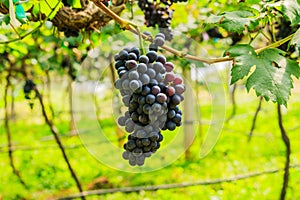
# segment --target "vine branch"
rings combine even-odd
[[[10,162],[10,164],[14,174],[16,175],[20,183],[27,189],[28,189],[28,186],[27,186],[22,178],[20,173],[16,168],[13,157],[13,152],[12,143],[11,132],[9,124],[9,120],[10,116],[9,115],[8,96],[8,90],[11,84],[10,85],[10,80],[11,72],[10,70],[9,73],[6,78],[6,84],[4,94],[4,98],[5,116],[5,127],[7,136],[8,144],[7,149],[8,147],[8,154]]]
[[[248,142],[250,142],[252,137],[253,133],[254,130],[256,125],[257,117],[261,109],[262,101],[263,101],[263,97],[261,96],[260,95],[259,102],[259,103],[255,112],[254,116],[252,120],[252,123],[250,131],[248,135]]]
[[[286,191],[288,186],[289,179],[290,159],[291,150],[290,141],[288,136],[283,125],[282,114],[280,106],[281,105],[277,103],[278,122],[283,142],[284,142],[286,149],[286,158],[284,170],[283,182],[281,191],[280,200],[284,200],[286,195]]]
[[[231,61],[235,58],[230,57],[210,58],[203,58],[192,55],[185,53],[182,52],[165,45],[164,44],[161,48],[177,56],[187,59],[205,63],[210,65],[211,64],[222,62]],[[130,31],[137,35],[139,34],[136,29],[131,25],[135,23],[133,23],[124,19],[117,15],[111,10],[100,1],[102,0],[92,0],[94,3],[96,5],[102,10],[119,24],[122,29],[125,29]],[[293,38],[294,34],[292,34],[287,37],[282,39],[267,46],[256,50],[257,51],[254,52],[259,53],[264,50],[270,48],[275,48],[285,43]],[[146,40],[152,43],[152,39],[146,35],[142,33],[141,34],[141,35],[145,41]]]
[[[182,183],[167,184],[159,185],[140,186],[134,187],[127,187],[119,188],[105,189],[89,191],[85,191],[81,193],[75,194],[72,195],[59,198],[59,200],[68,200],[78,198],[84,196],[101,195],[106,194],[110,194],[119,192],[126,193],[144,191],[151,191],[164,190],[177,188],[181,188],[194,186],[205,185],[209,185],[218,184],[226,182],[234,182],[240,180],[251,178],[263,175],[277,173],[285,169],[280,168],[282,169],[276,169],[268,170],[260,172],[256,172],[243,175],[239,175],[232,177],[228,178],[203,181],[188,182]],[[300,165],[291,165],[290,168],[296,168],[300,167]]]
[[[46,111],[42,96],[36,86],[35,85],[34,90],[39,101],[42,109],[42,113],[46,122],[46,123],[50,128],[53,135],[63,155],[63,157],[65,161],[66,162],[72,177],[76,183],[78,189],[81,193],[83,191],[82,188],[81,184],[75,172],[72,167],[70,162],[68,158],[63,145],[59,137],[57,129],[49,118],[46,112]],[[83,200],[85,200],[84,196],[80,198]]]

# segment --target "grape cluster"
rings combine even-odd
[[[164,139],[160,130],[174,130],[181,125],[182,113],[178,106],[184,98],[183,94],[185,90],[182,78],[173,72],[174,64],[170,62],[162,55],[158,55],[157,52],[150,50],[145,55],[141,55],[138,48],[135,47],[131,48],[125,48],[115,55],[115,67],[118,73],[119,78],[115,83],[115,87],[120,91],[124,105],[129,109],[123,114],[125,115],[118,118],[118,125],[125,126],[125,130],[129,133],[128,140],[124,146],[125,151],[122,158],[129,160],[129,165],[143,165],[146,157],[150,157],[160,146],[160,142]],[[154,43],[158,46],[163,45],[164,40],[154,39]],[[162,36],[156,36],[155,38],[162,38]]]
[[[156,25],[160,28],[160,32],[163,28],[167,37],[165,38],[168,40],[172,40],[173,37],[170,26],[172,19],[174,10],[169,6],[171,6],[173,2],[171,1],[163,1],[157,2],[156,0],[152,1],[148,0],[139,0],[138,4],[140,8],[144,13],[145,17],[145,25],[149,27],[156,27]]]
[[[24,86],[23,87],[23,91],[25,95],[25,99],[28,100],[28,103],[31,109],[33,108],[34,103],[33,101],[36,96],[34,90],[34,89],[36,86],[36,85],[32,80],[28,79],[25,82]]]

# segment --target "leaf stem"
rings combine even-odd
[[[257,54],[269,48],[275,48],[282,45],[283,44],[287,42],[293,38],[294,34],[292,34],[288,36],[287,37],[280,40],[269,45],[259,49],[255,50],[255,51]]]

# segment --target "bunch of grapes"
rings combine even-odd
[[[32,110],[34,104],[33,101],[36,96],[35,95],[34,89],[36,86],[36,85],[32,80],[28,79],[25,82],[25,83],[23,87],[23,91],[25,95],[25,99],[29,101],[29,105]]]
[[[152,1],[146,0],[139,0],[138,4],[141,9],[144,13],[145,17],[145,25],[149,27],[156,27],[156,25],[161,29],[159,30],[166,29],[164,31],[167,37],[165,38],[168,40],[172,40],[173,36],[171,32],[170,26],[172,19],[174,10],[169,7],[172,5],[172,1],[163,1],[157,2],[156,0]]]
[[[163,55],[158,55],[157,52],[150,50],[145,55],[141,55],[138,48],[135,47],[131,48],[125,48],[115,55],[115,67],[118,73],[119,78],[115,83],[115,87],[120,91],[124,105],[128,108],[124,115],[118,118],[118,125],[125,126],[125,130],[129,133],[128,140],[124,147],[123,159],[129,160],[129,165],[143,165],[146,157],[149,157],[160,148],[160,142],[164,139],[160,130],[169,130],[173,131],[177,127],[182,125],[182,113],[178,106],[182,102],[184,98],[183,94],[185,90],[182,78],[173,72],[174,64],[167,61]],[[154,43],[159,46],[163,45],[164,40],[158,39],[154,39]],[[165,38],[161,35],[154,38]]]

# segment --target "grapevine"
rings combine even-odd
[[[125,130],[129,133],[128,140],[124,147],[123,159],[129,160],[129,165],[143,165],[146,157],[149,157],[159,149],[160,143],[163,139],[163,135],[161,134],[161,130],[168,130],[173,131],[182,124],[182,112],[178,106],[184,99],[183,95],[185,88],[182,78],[173,72],[174,66],[173,62],[168,62],[165,57],[152,50],[148,51],[145,55],[141,55],[140,50],[137,47],[125,48],[115,55],[115,67],[118,73],[119,78],[115,83],[115,87],[120,91],[124,105],[128,108],[124,115],[118,118],[118,125],[125,126]],[[153,44],[158,47],[164,45],[165,36],[160,33],[155,38]]]

